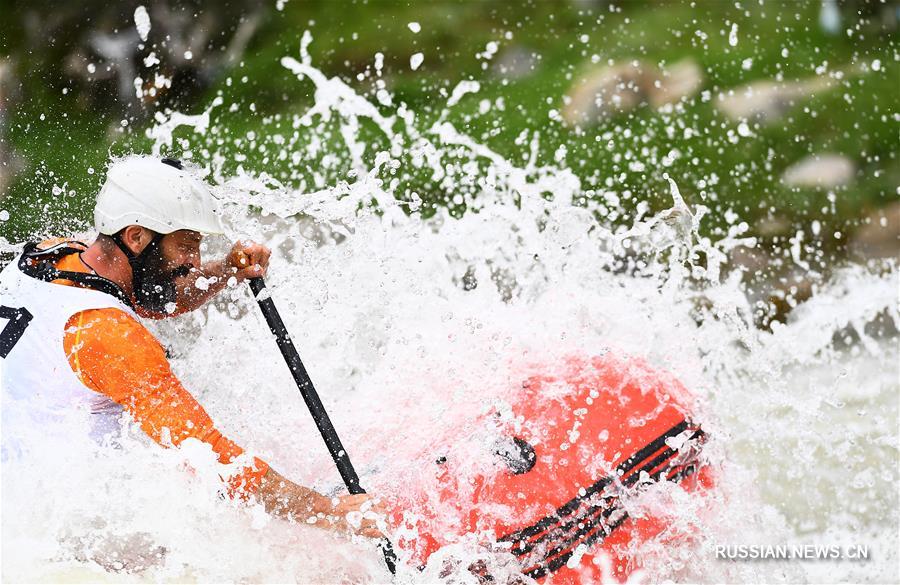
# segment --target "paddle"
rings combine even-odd
[[[353,494],[362,494],[366,491],[360,486],[358,476],[316,391],[273,301],[270,297],[260,298],[260,294],[266,287],[263,277],[249,278],[249,285],[255,296],[260,308],[304,400],[349,492]],[[385,538],[380,544],[389,571],[393,574],[396,570],[396,555],[389,540]]]

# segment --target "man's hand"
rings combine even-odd
[[[384,520],[386,513],[382,505],[368,494],[350,495],[329,498],[303,486],[293,483],[270,468],[262,480],[257,496],[268,512],[278,516],[289,518],[341,533],[353,533],[372,538],[384,538],[382,527],[386,526]]]
[[[225,261],[226,270],[236,277],[239,282],[250,278],[266,276],[271,250],[265,246],[251,241],[239,241],[235,242]]]
[[[340,532],[352,533],[371,538],[381,538],[385,536],[377,524],[381,523],[384,527],[385,511],[382,504],[367,494],[359,494],[357,495],[347,495],[331,498],[327,505],[327,509],[323,510],[324,517],[314,524]]]
[[[197,270],[193,270],[187,275],[176,280],[177,299],[175,315],[197,309],[225,288],[232,276],[239,282],[249,278],[265,276],[268,268],[271,250],[265,246],[252,242],[237,241],[224,260],[218,260],[207,263]]]

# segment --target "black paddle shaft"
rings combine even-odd
[[[260,298],[262,291],[267,288],[262,277],[249,279],[249,284],[266,321],[287,364],[302,396],[349,492],[353,494],[367,493],[360,485],[358,476],[319,397],[271,297]],[[389,541],[385,539],[381,544],[387,565],[391,573],[395,572],[396,556]]]
[[[267,323],[302,395],[348,490],[352,494],[366,493],[360,485],[358,476],[319,397],[271,297],[260,299],[260,294],[267,286],[262,278],[251,278],[249,283]]]

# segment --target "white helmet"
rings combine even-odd
[[[97,198],[94,215],[96,229],[102,234],[113,235],[129,225],[139,225],[161,234],[165,234],[184,229],[196,231],[207,234],[222,234],[224,230],[220,217],[221,205],[198,176],[183,167],[179,161],[172,159],[160,159],[149,156],[132,155],[115,162],[109,167],[106,180]]]

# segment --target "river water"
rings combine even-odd
[[[560,162],[506,160],[441,118],[420,128],[416,113],[390,103],[389,94],[370,100],[315,68],[305,49],[300,55],[281,61],[304,84],[314,84],[316,103],[294,120],[301,142],[283,141],[279,157],[305,156],[338,134],[354,169],[346,181],[297,190],[251,168],[224,175],[217,152],[194,153],[195,161],[212,171],[235,237],[256,238],[274,249],[269,288],[368,491],[401,497],[414,470],[447,445],[431,447],[436,437],[457,438],[460,451],[480,449],[472,423],[533,371],[551,370],[567,356],[613,352],[642,359],[677,376],[696,395],[708,441],[705,452],[718,477],[714,495],[666,512],[696,535],[690,542],[642,544],[645,565],[634,581],[769,582],[898,581],[898,343],[896,335],[878,333],[872,322],[900,324],[897,265],[837,267],[818,293],[767,332],[752,326],[753,294],[741,284],[740,274],[724,270],[724,259],[735,245],[754,245],[739,222],[718,242],[697,235],[706,209],[684,203],[671,176],[672,207],[660,214],[635,217],[629,228],[611,228],[593,212],[617,208],[617,196],[601,187],[584,185]],[[390,580],[372,543],[340,538],[309,527],[270,519],[260,509],[217,498],[219,470],[204,445],[187,443],[179,450],[161,450],[133,430],[110,447],[76,439],[78,428],[57,432],[4,420],[3,435],[28,446],[29,457],[9,457],[3,468],[3,580],[16,581],[370,582]],[[293,480],[333,494],[343,487],[248,290],[238,285],[222,293],[230,301],[154,326],[181,378],[227,434]],[[868,546],[869,560],[743,561],[716,559],[717,545],[807,545]],[[428,172],[443,186],[466,185],[468,212],[457,219],[444,210],[425,220],[391,179],[407,172]],[[470,542],[439,552],[423,572],[401,566],[399,582],[473,581],[465,569],[441,573],[447,558],[485,559],[500,582],[518,577],[514,567]],[[165,116],[151,132],[157,151],[168,151],[176,126],[188,142],[215,134],[218,100],[201,116]],[[378,134],[378,150],[362,138],[361,125]],[[582,203],[579,196],[587,189],[600,191],[593,202]],[[446,107],[475,86],[466,85],[453,92]],[[208,254],[222,252],[223,241],[205,243]]]

